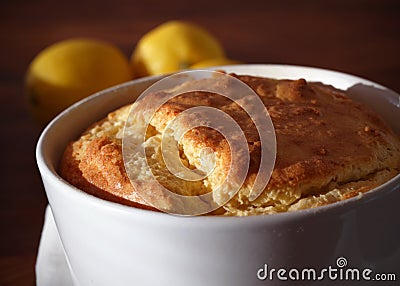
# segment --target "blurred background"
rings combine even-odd
[[[400,1],[380,0],[351,0],[299,1],[293,0],[271,1],[220,1],[216,0],[190,1],[177,0],[161,1],[86,1],[15,0],[0,2],[0,123],[2,156],[1,161],[0,222],[0,285],[35,285],[34,266],[47,202],[35,160],[35,145],[42,129],[32,118],[27,110],[24,95],[24,77],[30,62],[44,48],[58,41],[73,37],[88,37],[102,39],[119,47],[129,58],[138,40],[151,29],[169,20],[178,19],[190,21],[201,26],[217,37],[224,47],[229,58],[239,60],[245,63],[282,64],[302,65],[325,68],[352,74],[375,81],[400,93]]]

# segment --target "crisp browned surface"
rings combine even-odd
[[[151,149],[149,154],[156,159],[147,159],[154,174],[170,191],[188,195],[197,195],[200,189],[217,192],[220,182],[225,180],[235,155],[240,165],[245,161],[242,153],[233,153],[230,147],[236,144],[223,137],[217,130],[205,127],[189,128],[192,123],[203,125],[204,119],[192,113],[172,125],[173,134],[184,134],[181,139],[182,152],[190,165],[201,170],[200,150],[207,147],[214,151],[216,161],[214,171],[201,182],[182,182],[167,171],[159,151],[159,141],[154,139],[163,135],[170,121],[180,116],[184,111],[197,106],[210,106],[229,114],[239,125],[246,136],[251,161],[247,180],[237,195],[224,207],[228,215],[248,215],[279,212],[306,208],[341,200],[367,191],[399,173],[400,169],[400,140],[380,118],[367,107],[346,97],[344,92],[333,87],[316,82],[307,82],[303,79],[294,80],[276,80],[258,77],[234,75],[256,92],[268,110],[275,128],[277,151],[275,166],[270,181],[259,197],[253,203],[249,199],[249,193],[257,173],[260,160],[260,139],[252,120],[237,103],[221,95],[201,91],[189,92],[174,97],[155,112],[154,116],[148,111],[149,103],[169,95],[168,91],[152,94],[143,99],[140,106],[134,112],[137,117],[133,125],[141,126],[147,117],[152,117],[150,124],[155,131],[149,137]],[[61,161],[61,175],[74,185],[101,198],[141,207],[148,205],[140,196],[138,189],[131,186],[123,165],[122,154],[122,127],[127,119],[128,107],[123,108],[110,114],[108,118],[92,126],[77,141],[70,144]],[[149,178],[145,177],[140,182],[140,188],[151,190],[158,201],[162,201]],[[132,161],[141,171],[133,177],[144,176],[146,169]],[[218,193],[214,198],[220,204],[224,203],[219,199],[227,196]],[[234,84],[228,81],[217,85],[228,88]],[[187,82],[182,87],[197,86],[196,82]],[[252,95],[243,94],[243,101]],[[244,164],[239,170],[247,168]],[[181,131],[191,129],[185,133]]]
[[[399,17],[400,3],[396,0],[374,0],[306,1],[289,0],[277,1],[232,1],[228,3],[220,1],[201,1],[201,5],[193,5],[191,1],[175,0],[154,2],[150,1],[51,1],[47,0],[35,1],[22,0],[18,1],[2,1],[0,5],[0,78],[1,150],[3,150],[1,174],[3,190],[1,194],[0,209],[2,234],[0,240],[0,285],[34,285],[34,264],[46,201],[43,189],[34,159],[34,150],[40,129],[30,118],[25,109],[22,91],[24,74],[30,61],[43,47],[65,38],[79,36],[96,37],[113,42],[129,55],[135,43],[145,31],[169,19],[186,19],[202,25],[220,38],[230,56],[248,63],[281,63],[316,66],[351,73],[376,81],[400,92],[400,56]]]

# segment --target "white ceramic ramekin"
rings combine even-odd
[[[361,285],[374,285],[379,274],[397,273],[399,281],[400,249],[400,231],[397,224],[400,214],[400,175],[360,197],[326,206],[296,212],[262,216],[242,217],[183,217],[133,208],[102,200],[80,191],[63,180],[57,173],[57,166],[63,150],[68,142],[74,139],[91,123],[118,107],[132,101],[147,87],[160,78],[154,77],[136,80],[98,93],[70,107],[51,122],[40,137],[37,147],[37,161],[47,195],[66,254],[75,285],[117,286],[126,285],[154,286],[161,285],[188,286],[188,285],[226,286],[279,285],[284,282],[301,280],[300,285],[354,285],[357,272]],[[313,81],[321,81],[342,89],[349,89],[349,95],[364,101],[379,112],[400,135],[400,108],[399,95],[379,85],[357,77],[337,72],[305,67],[274,65],[240,65],[225,67],[225,71],[277,78],[303,78]]]

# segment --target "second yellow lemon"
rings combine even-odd
[[[210,59],[226,57],[222,46],[216,38],[204,29],[194,24],[182,21],[169,21],[157,27],[146,34],[141,38],[136,47],[131,59],[136,76],[140,77],[150,75],[162,74],[174,72],[188,68],[197,63]]]

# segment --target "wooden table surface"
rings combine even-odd
[[[78,36],[99,38],[116,44],[128,57],[141,36],[150,29],[170,19],[180,19],[192,21],[211,31],[223,44],[229,56],[247,63],[270,63],[304,65],[331,69],[353,74],[375,81],[400,92],[400,1],[363,1],[359,0],[313,1],[229,1],[205,0],[196,2],[179,0],[159,1],[75,1],[30,1],[19,0],[15,1],[0,1],[0,115],[1,149],[3,153],[1,160],[0,223],[0,285],[35,285],[34,267],[43,220],[44,209],[47,203],[35,160],[35,145],[41,130],[30,117],[26,109],[23,94],[23,80],[28,64],[41,49],[57,41]]]

